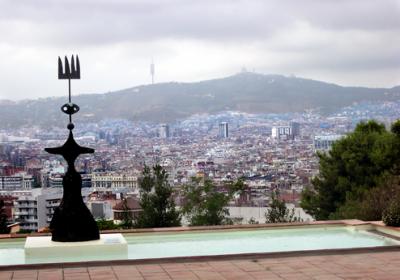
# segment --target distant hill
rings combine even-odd
[[[252,113],[273,113],[296,112],[317,108],[326,113],[359,101],[395,100],[400,99],[400,87],[388,88],[344,87],[338,85],[307,79],[277,75],[266,75],[246,72],[224,78],[191,83],[180,83],[174,82],[140,86],[103,94],[86,94],[74,96],[73,101],[81,107],[81,111],[77,115],[76,120],[85,121],[96,121],[106,118],[119,118],[159,122],[166,122],[184,118],[197,113],[215,113],[230,110]],[[16,102],[4,101],[0,103],[0,128],[34,124],[43,125],[56,125],[65,124],[66,116],[60,112],[60,106],[65,103],[66,98],[41,98],[41,99]]]

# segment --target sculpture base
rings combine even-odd
[[[99,240],[79,242],[56,242],[51,240],[51,236],[35,237],[27,237],[24,249],[25,249],[25,258],[28,263],[39,262],[49,262],[48,259],[53,258],[50,262],[64,262],[87,261],[100,260],[123,259],[127,259],[128,247],[125,238],[120,234],[101,234]],[[48,261],[43,261],[45,257]]]

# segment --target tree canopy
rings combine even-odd
[[[151,227],[163,227],[180,226],[181,222],[181,215],[176,209],[173,197],[173,191],[168,182],[168,173],[159,165],[155,165],[151,170],[149,166],[145,166],[142,175],[142,177],[139,182],[140,196],[140,204],[142,211],[137,218],[135,222],[135,226],[144,228]]]
[[[319,161],[319,175],[312,180],[312,185],[303,191],[301,205],[306,211],[318,220],[326,219],[351,218],[369,219],[381,215],[383,208],[373,214],[366,212],[367,201],[373,202],[380,193],[379,188],[388,188],[386,183],[390,177],[395,176],[399,160],[400,142],[400,123],[396,122],[392,127],[392,132],[386,130],[384,126],[374,121],[359,123],[354,131],[333,144],[332,149],[327,153],[318,153]]]
[[[243,190],[243,181],[231,182],[222,188],[220,188],[214,184],[211,180],[198,178],[192,178],[192,182],[184,187],[183,193],[184,201],[182,210],[189,222],[191,226],[210,225],[232,224],[232,220],[227,217],[229,215],[229,211],[226,207],[233,196]]]

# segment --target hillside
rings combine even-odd
[[[123,119],[163,122],[184,118],[196,113],[216,113],[221,111],[232,110],[253,113],[272,113],[299,112],[306,109],[319,108],[323,112],[330,112],[358,101],[394,100],[400,98],[400,87],[388,89],[382,88],[344,87],[314,80],[276,75],[265,75],[247,72],[224,78],[191,83],[180,83],[174,82],[134,87],[105,94],[86,94],[75,96],[73,100],[81,107],[81,111],[77,114],[77,120],[86,121],[97,121],[103,118],[125,118]],[[42,125],[57,125],[65,123],[66,119],[59,109],[61,105],[65,103],[65,98],[44,98],[17,102],[0,102],[0,128],[37,124]]]

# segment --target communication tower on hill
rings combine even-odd
[[[155,68],[155,66],[153,60],[152,61],[150,65],[150,72],[151,76],[152,84],[154,84]]]

